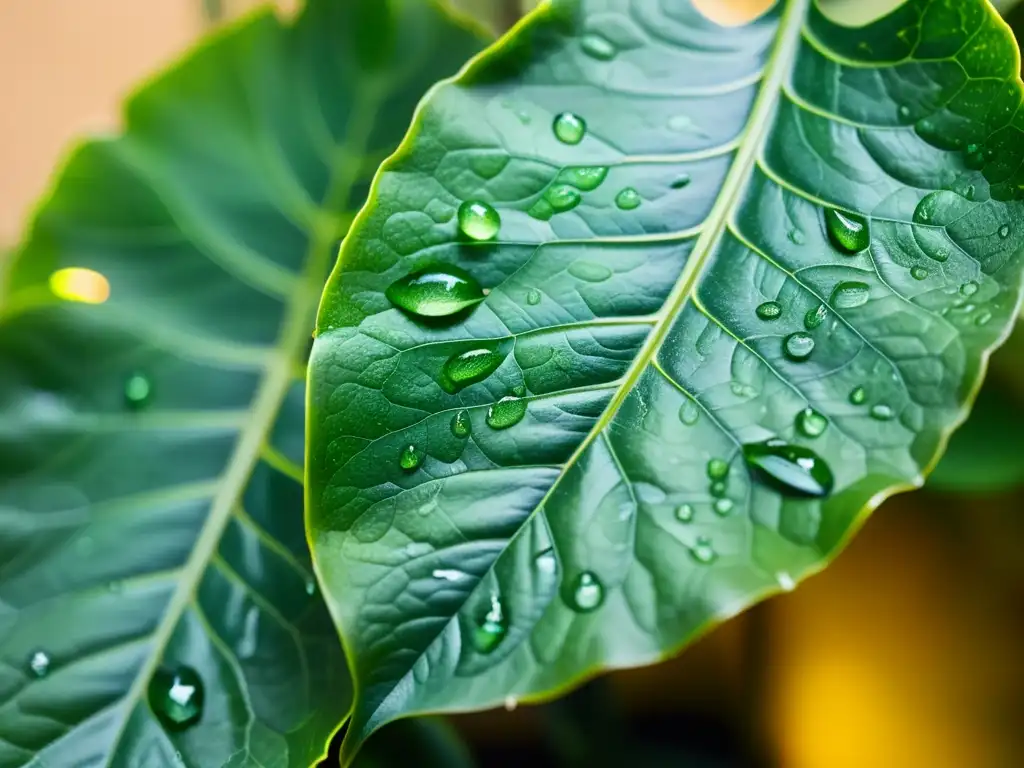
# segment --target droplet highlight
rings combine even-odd
[[[527,401],[518,396],[506,396],[489,407],[486,419],[487,425],[496,430],[501,430],[509,428],[519,423],[525,416],[527,409]]]
[[[450,428],[453,435],[458,438],[466,438],[472,433],[472,427],[470,415],[467,410],[459,410],[452,418],[450,424]]]
[[[182,730],[198,722],[202,715],[204,695],[204,686],[199,674],[192,668],[184,665],[172,670],[160,669],[155,672],[149,684],[148,696],[150,707],[165,727],[171,730]]]
[[[867,219],[856,214],[842,212],[836,209],[825,209],[825,216],[826,228],[833,245],[842,252],[849,254],[856,254],[866,249],[870,243],[870,233]]]
[[[713,508],[716,514],[723,517],[729,515],[732,511],[734,507],[734,503],[731,499],[725,498],[717,498],[713,504]]]
[[[783,344],[783,350],[786,357],[795,362],[802,362],[807,360],[813,351],[815,344],[813,337],[809,334],[804,332],[797,332],[785,337]]]
[[[452,355],[444,364],[442,370],[442,386],[448,393],[455,393],[472,384],[481,382],[490,376],[503,362],[505,356],[496,350],[487,348],[476,348]]]
[[[585,571],[574,579],[572,586],[572,593],[571,606],[575,611],[583,613],[591,612],[600,607],[604,600],[605,594],[604,587],[595,574],[589,571]]]
[[[828,421],[825,416],[811,407],[808,407],[798,413],[795,423],[798,432],[804,436],[810,438],[815,438],[821,436],[826,430],[828,426]]]
[[[507,633],[508,629],[508,618],[498,595],[492,594],[490,598],[490,605],[489,609],[476,626],[472,636],[474,646],[478,652],[485,655],[494,651],[499,645]]]
[[[47,653],[41,650],[37,650],[30,655],[28,665],[33,675],[39,678],[45,677],[48,673],[51,665],[51,658]]]
[[[553,124],[553,130],[556,138],[564,144],[573,145],[580,144],[586,133],[586,122],[579,116],[571,112],[564,112],[555,117]]]
[[[446,266],[424,269],[400,279],[386,289],[386,296],[394,305],[414,316],[433,318],[449,317],[481,302],[485,297],[483,290],[473,277],[458,267]]]
[[[748,465],[763,479],[787,495],[821,498],[831,493],[834,485],[834,478],[830,467],[818,454],[806,447],[791,444],[779,439],[771,439],[764,442],[744,445],[743,452]]]
[[[616,46],[604,36],[594,33],[584,35],[580,42],[581,49],[590,57],[603,61],[607,61],[613,59],[618,52]]]
[[[888,404],[875,404],[870,410],[870,414],[873,419],[880,421],[888,421],[893,419],[895,415],[894,410]]]

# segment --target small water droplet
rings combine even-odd
[[[980,327],[987,325],[991,321],[993,316],[991,312],[987,311],[983,311],[977,316],[975,320],[975,324]]]
[[[470,385],[485,380],[499,367],[504,360],[504,355],[493,349],[485,348],[476,348],[452,355],[443,365],[441,383],[442,387],[448,392],[453,394]]]
[[[870,243],[870,233],[867,221],[864,217],[856,214],[842,212],[836,209],[825,209],[825,218],[827,231],[834,245],[842,252],[849,254],[854,254],[865,250]]]
[[[807,407],[798,413],[795,421],[797,429],[803,436],[810,438],[815,438],[821,436],[826,430],[828,426],[828,421],[825,416],[811,407]]]
[[[616,46],[610,41],[602,35],[596,33],[587,34],[581,39],[580,44],[583,51],[588,55],[598,60],[607,61],[613,59],[618,52]]]
[[[870,288],[866,283],[854,281],[845,281],[839,283],[834,289],[830,298],[830,304],[837,309],[850,309],[860,307],[868,302],[870,295]]]
[[[633,210],[640,206],[642,201],[641,197],[637,190],[631,187],[626,187],[619,192],[615,199],[616,206],[623,210]]]
[[[813,330],[819,327],[824,322],[828,315],[827,307],[823,304],[819,304],[817,307],[810,310],[805,314],[804,321],[805,328],[808,330]]]
[[[399,460],[400,467],[406,472],[413,472],[419,467],[422,459],[414,445],[408,445],[401,452]]]
[[[793,591],[796,587],[796,583],[792,576],[788,573],[780,570],[776,575],[777,582],[782,589],[787,592]]]
[[[150,379],[143,374],[137,372],[129,376],[126,381],[124,387],[124,396],[127,407],[132,410],[140,410],[144,408],[149,404],[152,394],[152,385]]]
[[[713,508],[716,514],[724,517],[731,513],[734,507],[734,504],[732,500],[727,498],[717,498],[713,504]]]
[[[485,296],[480,286],[472,276],[459,268],[445,265],[418,271],[400,279],[387,288],[386,296],[393,304],[412,315],[436,318],[451,316],[482,301]]]
[[[865,388],[862,386],[857,386],[849,393],[849,400],[851,404],[857,405],[861,405],[866,401],[867,395]]]
[[[700,410],[697,404],[692,400],[686,399],[680,408],[678,413],[679,419],[685,426],[693,426],[698,422],[700,415]]]
[[[690,175],[686,173],[681,173],[670,185],[672,189],[681,189],[686,187],[690,184],[692,180]]]
[[[910,272],[912,278],[916,280],[924,280],[929,276],[929,272],[927,268],[919,266],[914,266]]]
[[[506,711],[510,712],[514,711],[517,707],[518,701],[515,697],[510,695],[505,697],[504,702],[504,707]]]
[[[674,513],[676,520],[682,523],[690,523],[694,518],[694,508],[689,504],[682,504],[677,507]]]
[[[532,306],[538,305],[541,301],[542,295],[540,291],[536,289],[532,289],[528,291],[526,299],[527,303]]]
[[[308,579],[305,584],[305,591],[307,595],[311,596],[315,595],[317,591],[317,587],[316,583],[314,579]]]
[[[500,430],[509,428],[519,423],[525,416],[527,409],[527,401],[517,396],[507,396],[490,406],[487,413],[486,422],[493,429]]]
[[[744,445],[743,452],[747,463],[765,479],[781,491],[797,496],[820,497],[827,496],[832,490],[834,483],[832,471],[826,462],[811,449],[787,443],[779,439],[771,439],[764,442]]]
[[[563,143],[571,145],[575,145],[580,143],[586,134],[586,122],[579,116],[571,112],[563,112],[556,117],[553,123],[553,130],[557,139]]]
[[[520,384],[515,386],[512,390],[512,394],[518,397],[525,397],[527,393],[526,385]]]
[[[962,296],[967,297],[973,296],[979,289],[979,284],[973,281],[968,281],[960,286],[959,292]]]
[[[717,557],[716,553],[709,538],[702,536],[697,539],[695,544],[690,547],[690,553],[693,559],[700,564],[705,565],[713,563]]]
[[[894,411],[888,404],[875,404],[870,410],[871,417],[880,421],[888,421],[894,418]]]
[[[796,332],[786,337],[783,344],[783,349],[786,357],[795,362],[802,362],[807,360],[810,356],[814,348],[815,344],[813,337],[809,334],[804,332]]]
[[[758,317],[763,320],[768,321],[777,319],[782,314],[782,307],[777,301],[769,301],[761,304],[755,310]]]
[[[707,464],[706,469],[709,479],[714,480],[721,480],[728,476],[729,470],[729,464],[725,460],[718,458],[712,458]]]
[[[1011,229],[1009,225],[1002,225],[998,231],[998,236],[1002,239],[1007,239],[1011,233]]]
[[[493,239],[499,231],[501,222],[500,216],[496,209],[484,202],[478,201],[464,201],[458,209],[458,223],[459,229],[466,237],[476,241],[487,241]]]
[[[34,675],[39,678],[45,677],[49,671],[51,663],[51,658],[47,653],[41,650],[34,651],[29,659],[29,668]]]
[[[469,412],[465,410],[459,410],[452,418],[450,424],[451,431],[454,436],[460,438],[466,438],[471,434],[472,428],[470,416]]]
[[[571,607],[578,612],[584,613],[594,611],[603,603],[605,595],[604,587],[595,574],[589,571],[584,571],[573,581]]]
[[[904,121],[909,120],[911,116],[911,112],[910,108],[906,105],[900,105],[898,108],[898,114],[900,119]]]
[[[795,244],[800,245],[804,244],[806,240],[806,237],[803,231],[798,228],[793,228],[788,231],[787,236],[790,241]]]
[[[756,397],[759,393],[756,388],[748,384],[734,381],[730,385],[731,392],[738,397],[749,399]]]
[[[182,665],[173,670],[160,669],[155,672],[149,683],[148,696],[151,709],[169,730],[182,730],[198,722],[201,717],[204,697],[204,686],[198,673],[190,667]]]
[[[508,618],[505,613],[503,606],[497,594],[491,594],[490,599],[490,608],[478,623],[473,634],[473,645],[480,654],[489,654],[495,650],[507,633],[508,627]]]
[[[574,261],[568,268],[569,274],[581,280],[588,282],[597,283],[606,280],[612,276],[612,271],[608,268],[602,265],[587,261]]]
[[[725,496],[727,492],[727,484],[723,481],[716,481],[711,483],[709,490],[711,495],[717,498],[721,498]]]

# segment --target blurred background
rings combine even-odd
[[[1018,333],[992,361],[990,375],[973,415],[924,491],[887,501],[831,567],[790,594],[769,600],[705,637],[679,658],[658,667],[609,675],[554,704],[456,717],[451,721],[480,765],[780,766],[784,768],[908,767],[995,768],[1024,765],[1024,459],[1024,333]],[[44,193],[53,169],[76,135],[116,130],[119,101],[150,73],[169,63],[211,28],[261,3],[249,0],[0,0],[0,253],[15,243],[35,201]],[[488,16],[491,23],[508,24],[517,14],[514,1]],[[1024,34],[1023,3],[1006,15],[1019,36]],[[728,0],[735,5],[765,5],[757,0]],[[467,8],[488,0],[457,0]]]

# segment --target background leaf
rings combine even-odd
[[[498,705],[507,697],[548,697],[600,669],[654,662],[752,602],[821,568],[886,494],[920,485],[978,386],[986,353],[1004,337],[1018,309],[1024,233],[1021,94],[1015,46],[987,3],[914,0],[867,28],[837,27],[806,1],[785,2],[748,27],[717,28],[684,3],[638,4],[620,0],[554,2],[430,96],[402,150],[386,165],[324,294],[311,370],[309,522],[316,561],[353,664],[358,693],[345,758],[366,734],[398,715]],[[771,481],[745,465],[744,454],[771,437],[785,440],[796,455]],[[417,310],[444,311],[444,291],[418,293],[423,269],[457,284],[461,314],[420,319]],[[834,491],[823,498],[801,498],[785,477],[815,493]]]
[[[315,585],[302,520],[304,365],[316,303],[338,246],[379,162],[398,144],[419,98],[437,77],[453,72],[479,45],[427,2],[397,2],[391,30],[362,23],[382,6],[375,0],[314,0],[290,27],[265,11],[224,32],[130,99],[124,137],[87,143],[73,152],[8,271],[0,312],[0,750],[0,766],[305,766],[315,761],[350,705],[350,685],[338,639]],[[183,729],[162,726],[148,693],[182,664],[198,672],[206,696],[198,723]]]

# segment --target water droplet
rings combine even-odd
[[[824,322],[828,315],[827,307],[823,304],[819,304],[816,308],[810,310],[805,314],[804,321],[805,328],[808,330],[813,330],[819,327]]]
[[[707,464],[706,469],[709,479],[714,480],[720,480],[726,478],[729,472],[729,464],[725,460],[718,458],[712,458]]]
[[[488,377],[500,366],[504,359],[504,355],[493,349],[483,348],[477,348],[452,355],[443,365],[441,383],[443,388],[450,393],[455,393],[470,385],[484,380]]]
[[[535,289],[530,289],[527,294],[526,300],[529,305],[534,306],[540,303],[542,298],[542,295],[540,291]]]
[[[400,279],[387,288],[386,296],[394,305],[411,314],[423,317],[447,317],[455,314],[482,301],[485,296],[479,285],[473,277],[459,268],[446,265],[419,271]]]
[[[681,189],[687,187],[691,182],[691,176],[686,173],[681,173],[670,185],[672,189]]]
[[[556,117],[553,124],[553,130],[557,139],[563,143],[571,145],[575,145],[580,143],[586,134],[586,123],[582,118],[575,114],[570,112],[563,112]]]
[[[511,712],[515,710],[518,705],[518,701],[515,697],[510,695],[505,697],[504,702],[504,707],[506,711]]]
[[[457,582],[462,580],[467,575],[463,572],[455,569],[435,569],[431,572],[434,579],[451,582]]]
[[[608,172],[608,168],[603,166],[584,166],[580,167],[570,167],[562,170],[556,180],[568,184],[582,191],[591,191],[598,188],[604,181]]]
[[[544,195],[544,199],[555,213],[565,212],[573,209],[581,202],[582,198],[580,192],[575,188],[567,184],[556,184],[549,188]]]
[[[804,244],[806,240],[806,237],[803,231],[798,228],[793,228],[788,231],[787,236],[790,241],[795,244],[800,245]]]
[[[1007,239],[1011,233],[1011,229],[1009,225],[1002,225],[998,231],[998,236],[1002,239]]]
[[[152,384],[148,377],[141,373],[134,373],[127,378],[124,387],[124,396],[127,407],[133,410],[140,410],[144,408],[149,404],[152,394]]]
[[[812,450],[806,447],[789,444],[779,439],[771,439],[760,443],[744,445],[743,452],[747,463],[778,489],[792,495],[815,497],[826,497],[832,490],[834,483],[832,471],[826,462]]]
[[[687,426],[693,426],[698,422],[700,415],[700,410],[698,406],[693,400],[687,399],[680,408],[678,413],[680,421]]]
[[[713,548],[712,543],[710,539],[702,536],[698,538],[696,542],[690,549],[690,553],[694,560],[700,564],[705,565],[713,563],[717,557],[717,554]]]
[[[49,671],[51,663],[51,659],[48,654],[41,650],[37,650],[29,657],[29,667],[31,671],[36,677],[41,678],[47,675]]]
[[[471,434],[472,428],[469,412],[465,410],[459,410],[452,418],[450,424],[451,431],[454,436],[460,438],[466,438]]]
[[[830,304],[837,309],[850,309],[860,307],[868,302],[870,295],[870,288],[866,283],[854,281],[845,281],[838,284],[834,289],[830,298]]]
[[[793,591],[796,587],[796,583],[792,576],[788,573],[780,570],[776,575],[777,582],[782,589],[787,592]]]
[[[595,574],[589,571],[584,571],[573,581],[571,606],[575,611],[586,613],[597,609],[604,602],[605,591],[603,586]]]
[[[694,518],[694,512],[693,507],[689,504],[682,504],[675,509],[675,516],[676,520],[682,523],[690,523]]]
[[[866,249],[870,242],[870,233],[867,221],[864,217],[830,208],[825,210],[825,218],[827,230],[831,240],[838,250],[848,254],[854,254]]]
[[[911,116],[911,112],[910,108],[906,105],[900,105],[898,108],[898,114],[900,119],[904,121],[909,120]]]
[[[795,362],[801,362],[807,360],[813,351],[815,344],[814,339],[808,333],[802,332],[796,332],[786,337],[784,341],[783,347],[786,357]]]
[[[725,496],[727,492],[727,484],[723,481],[716,481],[710,484],[710,493],[713,497],[720,498]]]
[[[714,511],[720,516],[726,516],[731,513],[734,507],[734,504],[732,500],[727,498],[719,498],[714,501],[713,507]]]
[[[748,384],[734,381],[730,385],[731,392],[738,397],[749,399],[756,397],[759,393],[756,388]]]
[[[797,430],[806,437],[811,438],[815,438],[821,436],[826,430],[828,426],[828,421],[825,416],[811,407],[808,407],[798,413],[795,421]]]
[[[880,421],[888,421],[894,418],[894,411],[888,404],[875,404],[870,410],[871,417]]]
[[[959,293],[965,297],[970,297],[977,293],[979,286],[975,281],[970,281],[960,285]]]
[[[414,445],[408,445],[401,452],[399,460],[400,467],[407,472],[413,472],[419,467],[422,460]]]
[[[486,203],[478,201],[464,201],[458,209],[458,223],[460,231],[468,238],[478,241],[487,241],[493,239],[499,231],[501,222],[500,215],[493,207]]]
[[[489,654],[495,650],[507,633],[508,627],[508,620],[500,599],[495,593],[490,596],[490,608],[477,625],[473,634],[473,645],[480,654]]]
[[[307,595],[312,596],[316,594],[317,588],[316,583],[314,579],[308,579],[305,584],[305,591]]]
[[[499,430],[509,428],[520,422],[526,414],[527,408],[527,401],[519,397],[513,396],[507,396],[490,406],[487,413],[486,422],[491,428]]]
[[[987,325],[991,321],[993,316],[991,312],[983,311],[977,316],[975,320],[975,324],[980,327]]]
[[[611,277],[613,273],[610,269],[602,265],[587,261],[575,261],[568,268],[569,274],[581,280],[595,283],[604,281]]]
[[[204,686],[198,673],[190,667],[182,665],[173,670],[161,669],[155,672],[149,683],[148,697],[151,709],[165,726],[172,730],[184,729],[199,721],[202,714],[204,694]]]
[[[782,314],[782,307],[777,301],[769,301],[761,304],[755,310],[758,317],[763,320],[769,321],[777,319]]]
[[[914,266],[910,272],[912,278],[916,280],[924,280],[929,276],[929,272],[927,268],[919,266]]]
[[[598,60],[607,61],[613,59],[616,55],[618,51],[614,44],[602,35],[594,33],[585,35],[581,40],[580,44],[583,51],[590,56]]]
[[[861,386],[857,386],[849,393],[849,400],[851,404],[857,405],[861,405],[866,401],[867,395],[865,388]]]
[[[512,390],[512,394],[518,397],[525,397],[527,390],[525,385],[521,384],[515,386]]]
[[[633,187],[626,187],[619,192],[615,199],[616,206],[623,210],[633,210],[640,206],[642,201],[640,194]]]

